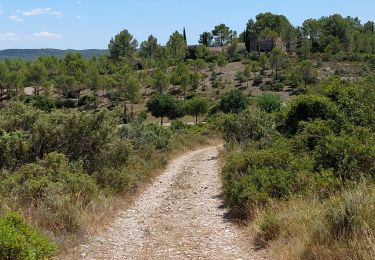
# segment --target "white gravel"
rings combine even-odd
[[[260,259],[261,256],[254,252],[248,239],[242,232],[240,227],[226,218],[227,209],[222,204],[221,195],[221,184],[219,176],[218,155],[220,146],[205,148],[191,152],[172,161],[169,166],[136,200],[134,205],[117,217],[105,232],[94,238],[90,239],[88,243],[80,246],[78,259],[212,259]]]

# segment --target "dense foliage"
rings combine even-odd
[[[146,123],[144,114],[140,114],[122,126],[122,113],[118,110],[99,109],[92,111],[85,111],[53,109],[49,111],[34,108],[32,104],[15,102],[0,110],[0,213],[4,214],[11,210],[18,211],[27,216],[40,229],[56,236],[84,233],[90,223],[87,218],[87,214],[93,216],[111,205],[98,206],[105,201],[123,194],[135,187],[137,183],[148,177],[150,172],[165,165],[168,153],[181,146],[191,147],[205,142],[208,129],[206,128],[185,125],[182,132],[179,128],[164,128],[156,124]],[[38,259],[50,256],[55,249],[47,240],[30,231],[23,220],[13,217],[21,224],[7,227],[8,217],[3,224],[0,220],[0,254],[6,258],[11,254],[10,259],[21,258]],[[9,234],[13,239],[8,239]]]
[[[298,239],[303,235],[308,242],[297,249],[289,249],[290,254],[295,253],[294,257],[339,257],[351,255],[355,258],[365,258],[373,253],[373,240],[367,242],[358,235],[362,232],[367,232],[368,236],[374,236],[375,228],[372,218],[363,206],[355,205],[362,199],[365,204],[373,208],[374,194],[366,195],[362,189],[373,189],[375,178],[375,144],[374,125],[375,119],[373,111],[375,84],[374,77],[358,83],[341,83],[334,79],[323,84],[320,93],[302,95],[292,101],[286,108],[269,114],[252,109],[226,120],[224,131],[224,136],[230,146],[222,172],[226,199],[234,214],[243,217],[249,217],[259,223],[257,234],[255,241],[258,246],[265,246],[272,242],[277,243],[281,233],[290,240]],[[325,218],[300,215],[296,215],[302,208],[289,213],[291,219],[284,219],[281,214],[287,214],[282,205],[296,203],[298,197],[303,201],[302,207],[316,208]],[[303,218],[308,218],[309,224],[304,223],[305,227],[304,232],[294,230],[294,225],[300,224]],[[281,231],[281,225],[292,219],[296,220],[285,232]],[[323,226],[318,230],[305,230],[317,224],[320,220]],[[356,242],[348,246],[346,237],[352,237]],[[362,247],[361,243],[370,243],[367,248]],[[273,209],[278,212],[270,213]],[[348,247],[353,251],[346,251]],[[343,249],[346,253],[341,255]]]
[[[45,238],[31,227],[17,214],[12,213],[0,218],[0,259],[44,259],[52,256],[55,250],[55,245],[51,243]]]

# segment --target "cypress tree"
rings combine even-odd
[[[183,35],[185,43],[187,44],[187,40],[185,26],[183,29]]]
[[[244,34],[244,40],[247,53],[248,51],[249,53],[251,48],[250,43],[249,30],[247,27]]]

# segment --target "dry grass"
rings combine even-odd
[[[270,259],[371,259],[375,259],[375,219],[373,215],[375,211],[375,192],[374,185],[363,185],[353,190],[348,190],[325,201],[320,201],[314,198],[300,197],[293,198],[288,201],[276,202],[266,209],[261,210],[256,214],[256,218],[251,222],[248,228],[249,234],[254,234],[255,241],[266,234],[270,235],[262,246],[266,246],[266,251]]]

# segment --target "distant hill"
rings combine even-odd
[[[34,60],[41,56],[54,56],[58,58],[63,58],[67,53],[72,52],[80,53],[84,58],[90,58],[95,56],[97,57],[108,53],[108,50],[96,49],[76,50],[70,49],[66,50],[54,49],[7,49],[0,51],[0,60],[7,59],[15,59]]]

